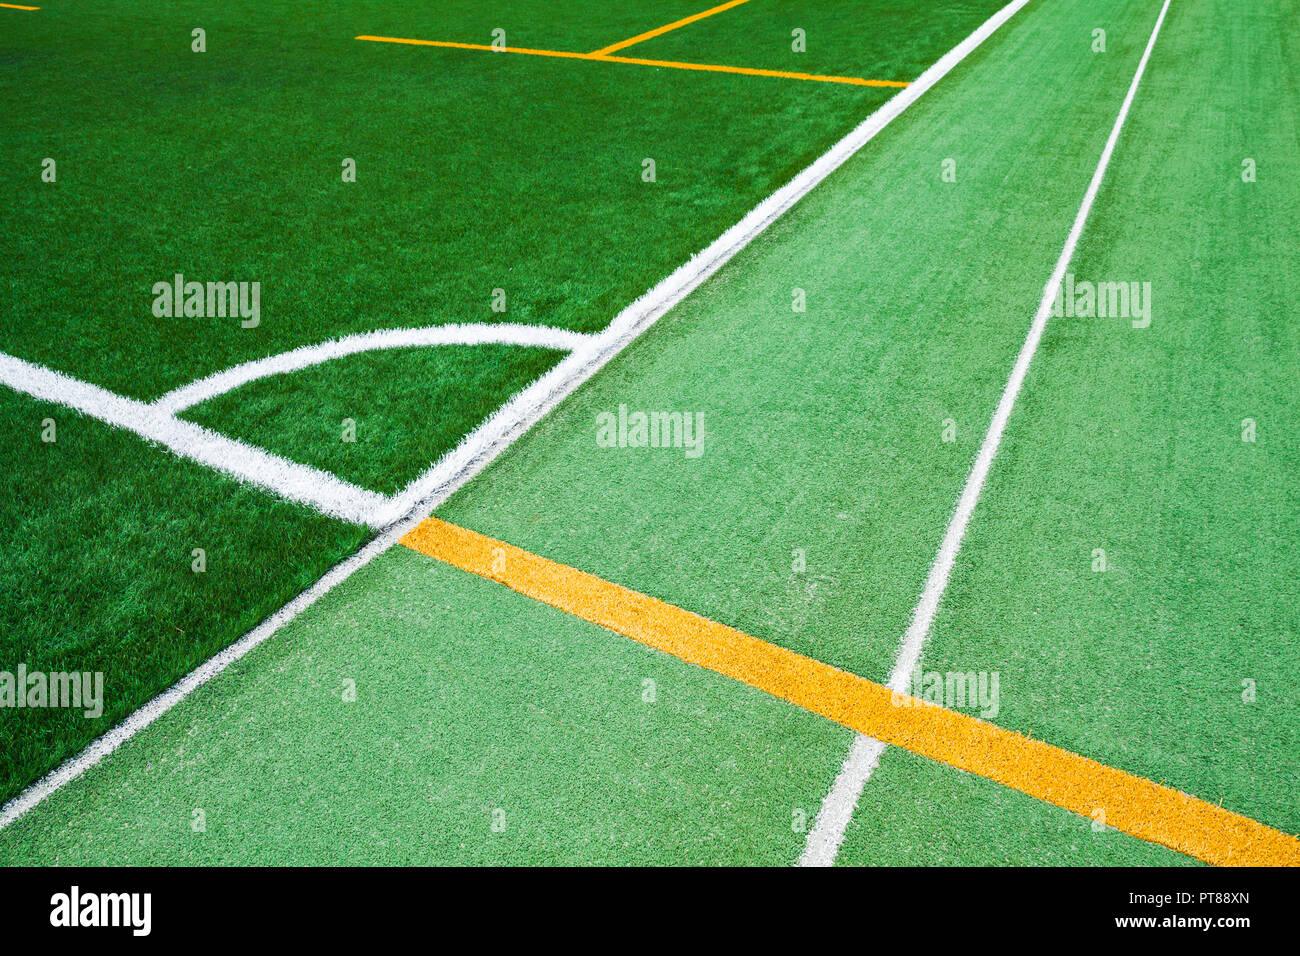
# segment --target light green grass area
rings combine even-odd
[[[895,747],[887,750],[864,790],[836,862],[843,866],[1184,866],[1199,865],[1195,859],[1112,829],[1094,829],[1093,821],[968,773],[957,771]]]
[[[1300,366],[1300,338],[1291,304],[1300,299],[1295,222],[1300,218],[1300,132],[1293,109],[1300,73],[1284,39],[1300,10],[1294,2],[1248,9],[1224,0],[1172,7],[1072,269],[1077,280],[1151,282],[1151,324],[1139,329],[1123,318],[1053,318],[969,534],[927,657],[927,668],[1000,668],[1003,706],[997,722],[1218,803],[1291,833],[1300,832],[1295,789],[1300,766],[1300,665],[1296,611],[1300,604],[1300,495],[1295,373]],[[1241,180],[1246,157],[1256,161],[1256,182]],[[1256,422],[1255,441],[1243,441],[1243,420]],[[1105,551],[1106,571],[1094,571],[1096,549]]]

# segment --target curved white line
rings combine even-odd
[[[410,329],[392,329],[355,334],[244,363],[199,379],[165,394],[152,403],[152,407],[164,412],[174,414],[259,379],[304,369],[333,359],[375,350],[430,346],[499,344],[548,348],[571,352],[590,340],[591,336],[552,327],[515,324],[450,324]]]

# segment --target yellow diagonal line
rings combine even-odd
[[[354,38],[365,41],[495,52],[583,60],[599,62],[632,64],[697,71],[750,75],[875,87],[903,88],[908,82],[793,72],[721,65],[668,61],[527,48],[495,48],[489,45],[364,35]]]
[[[664,652],[772,694],[860,733],[983,777],[1090,818],[1103,811],[1106,825],[1216,865],[1300,865],[1300,842],[1295,837],[1189,795],[977,719],[924,702],[629,589],[431,517],[400,539],[406,546]]]
[[[41,8],[33,6],[26,6],[4,3],[0,3],[0,7],[19,10],[30,11],[37,11]]]
[[[616,51],[650,39],[745,3],[749,0],[731,0],[715,7],[619,42],[596,51],[592,55],[607,55]]]
[[[414,45],[521,54],[587,60],[596,59],[592,54],[574,52],[543,50],[524,48],[498,48],[488,45],[446,41],[438,41],[365,35],[356,36],[356,40]]]
[[[854,77],[816,74],[731,66],[613,56],[592,56],[597,60],[709,72],[716,72],[846,84],[871,87],[880,87],[903,88],[909,84],[904,81],[879,80]]]

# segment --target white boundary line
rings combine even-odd
[[[905,693],[911,673],[918,664],[969,523],[1032,360],[1048,322],[1054,302],[1083,231],[1170,4],[1165,0],[1145,49],[1032,322],[958,502],[897,655],[888,686],[894,690]],[[800,866],[831,866],[834,862],[862,790],[877,764],[886,746],[874,738],[857,736],[836,780],[824,800],[799,861]]]
[[[753,240],[814,187],[838,168],[981,44],[1030,0],[1012,0],[914,81],[702,251],[624,309],[602,333],[590,337],[559,364],[511,400],[442,459],[371,515],[371,524],[378,519],[399,522],[352,557],[335,566],[324,577],[230,647],[205,662],[166,691],[148,701],[119,724],[0,808],[0,829],[12,824],[57,790],[84,774],[202,685],[256,647],[318,599],[388,547],[484,467],[588,378]],[[104,396],[128,401],[98,388]],[[68,403],[56,395],[49,400]]]

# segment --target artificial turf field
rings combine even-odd
[[[904,88],[683,68],[692,63],[895,82],[913,81],[1002,5],[747,1],[615,52],[664,65],[359,40],[374,36],[488,45],[500,27],[510,49],[590,52],[704,11],[705,3],[573,3],[205,7],[1,10],[0,80],[11,94],[0,175],[8,288],[2,351],[143,402],[235,365],[357,332],[458,323],[520,324],[592,335]],[[861,149],[437,509],[436,516],[864,678],[886,683],[982,441],[1156,23],[1161,3],[1031,0]],[[1296,371],[1297,61],[1287,44],[1300,4],[1171,3],[1068,270],[1078,281],[1151,283],[1150,318],[1054,316],[1033,359],[924,647],[926,672],[998,674],[997,725],[1243,814],[1295,844],[1300,712]],[[855,736],[847,727],[403,546],[385,550],[113,753],[0,830],[4,863],[792,863],[802,859]],[[17,389],[5,389],[2,669],[104,671],[105,716],[92,722],[69,710],[1,710],[3,796],[11,797],[275,611],[380,530],[269,492]],[[258,380],[181,411],[182,418],[381,495],[397,495],[513,394],[560,362],[564,349],[492,344],[373,351]],[[1176,864],[1198,860],[982,776],[888,747],[823,863]],[[149,288],[177,272],[201,279],[262,281],[262,321],[155,318]],[[595,423],[621,406],[703,416],[703,450],[603,447]],[[45,156],[58,159],[57,183],[39,178]],[[192,27],[206,29],[206,53],[190,51]]]

